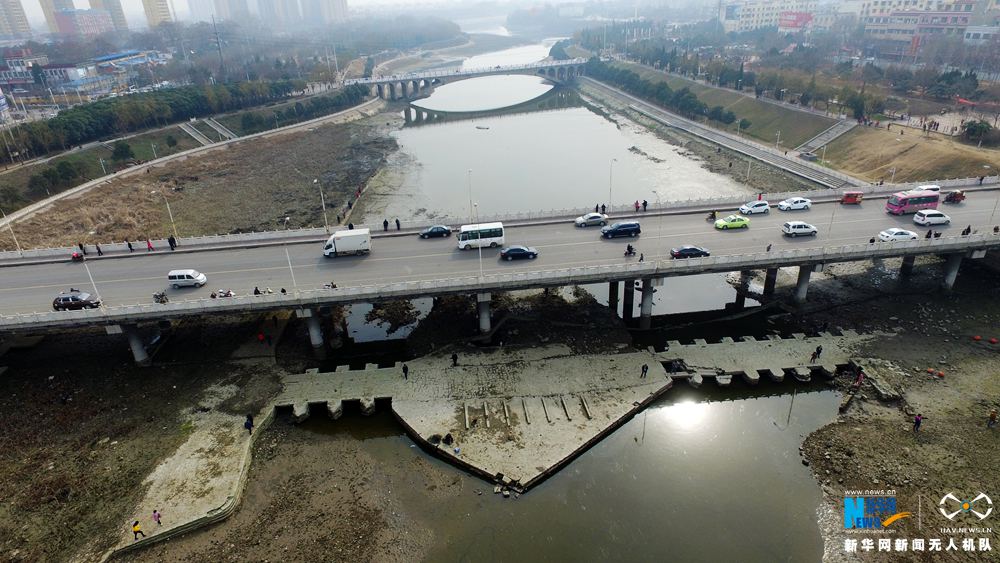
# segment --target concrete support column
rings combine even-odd
[[[141,366],[147,366],[152,362],[139,335],[136,325],[113,325],[106,328],[107,334],[112,334],[121,333],[125,335],[128,341],[136,363]]]
[[[763,296],[771,296],[775,292],[776,280],[778,272],[778,268],[770,268],[766,270],[763,292]]]
[[[624,280],[624,294],[622,316],[623,320],[630,321],[633,317],[635,290],[635,280]]]
[[[915,255],[911,255],[903,257],[902,263],[900,269],[900,277],[907,277],[911,275],[915,261]]]
[[[810,277],[814,266],[810,264],[800,266],[794,298],[795,302],[799,304],[805,303],[806,299]]]
[[[614,315],[617,316],[617,311],[619,303],[619,290],[620,282],[609,282],[609,294],[608,303],[609,307]]]
[[[655,291],[653,287],[653,281],[650,277],[643,280],[640,308],[640,329],[649,329],[651,326],[651,318],[653,303],[653,296]]]
[[[948,256],[945,268],[945,276],[942,285],[942,289],[946,292],[950,292],[953,288],[963,258],[963,254],[952,254]]]
[[[411,115],[412,109],[408,106],[404,111],[404,115],[405,123],[411,123],[412,121]]]
[[[377,84],[376,87],[378,96],[381,100],[387,98],[386,92],[385,91],[385,87],[381,84]]]
[[[477,305],[479,320],[479,328],[481,333],[485,334],[490,332],[491,328],[491,313],[490,309],[491,293],[479,293],[477,296]]]
[[[745,308],[746,297],[749,290],[751,271],[744,270],[740,272],[740,280],[736,292],[735,306],[737,310],[741,310]]]
[[[316,311],[312,309],[301,309],[296,311],[296,315],[300,318],[305,319],[311,344],[314,349],[322,349],[324,345],[324,339],[322,329],[320,322],[320,318]]]

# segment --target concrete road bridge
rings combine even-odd
[[[325,345],[319,315],[330,305],[467,294],[477,301],[480,331],[491,331],[491,293],[512,290],[609,283],[610,306],[617,311],[620,296],[625,319],[630,322],[637,292],[640,303],[639,328],[650,328],[654,288],[668,284],[671,277],[713,273],[739,272],[746,288],[753,270],[765,271],[764,295],[774,294],[778,268],[798,268],[794,301],[805,303],[811,274],[832,263],[902,258],[902,275],[909,274],[918,255],[940,255],[946,257],[941,287],[951,289],[963,260],[980,258],[1000,247],[1000,236],[992,229],[998,192],[981,190],[963,204],[945,208],[954,225],[938,227],[943,237],[892,243],[869,242],[878,231],[890,227],[912,227],[911,218],[886,216],[881,200],[867,200],[862,206],[844,206],[831,202],[817,202],[811,210],[753,215],[751,228],[738,231],[715,231],[702,214],[624,213],[614,219],[639,219],[644,231],[638,238],[603,240],[596,229],[575,228],[570,220],[534,221],[505,229],[508,243],[528,243],[540,249],[539,259],[511,263],[498,260],[498,250],[458,251],[453,238],[422,240],[411,231],[376,233],[371,256],[323,259],[318,241],[254,247],[216,248],[204,251],[117,254],[79,264],[66,261],[6,265],[0,290],[0,332],[32,332],[101,325],[110,333],[127,335],[138,362],[149,360],[137,329],[138,324],[211,315],[264,313],[290,309],[306,321],[314,348]],[[170,304],[153,304],[150,295],[166,286],[166,271],[193,267],[209,275],[208,288],[168,290]],[[69,287],[86,288],[104,298],[104,308],[61,313],[48,310],[53,296]],[[781,236],[780,224],[789,219],[808,221],[819,227],[818,237],[792,239]],[[713,253],[711,257],[671,261],[668,249],[684,244],[706,245]],[[241,295],[230,298],[208,298],[212,288],[233,288]],[[645,254],[644,263],[621,255],[627,242]],[[289,289],[287,294],[251,295],[253,286]],[[973,235],[960,235],[964,225],[976,226]],[[322,288],[333,279],[338,288]],[[737,293],[738,308],[746,294]]]
[[[393,100],[402,98],[406,99],[426,94],[435,86],[466,79],[494,75],[520,74],[543,77],[556,82],[563,82],[583,74],[587,60],[582,58],[567,60],[541,62],[517,65],[501,65],[490,67],[471,69],[439,70],[346,80],[345,86],[356,84],[371,87],[371,93],[381,98]]]

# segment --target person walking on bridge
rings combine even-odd
[[[146,241],[147,248],[147,252],[150,252],[155,250],[154,246],[149,238],[147,238]]]
[[[606,205],[602,204],[600,207],[600,212],[603,214],[607,213],[606,212]]]
[[[648,202],[647,200],[643,200],[642,203],[642,208],[643,212],[647,212]]]
[[[401,229],[401,224],[399,219],[397,217],[395,220],[395,223],[397,231],[400,231]]]
[[[387,219],[384,219],[383,224],[383,228],[385,232],[386,230],[387,232],[389,223]]]
[[[638,213],[640,208],[640,204],[638,200],[637,199],[634,203],[635,212],[637,212]]]

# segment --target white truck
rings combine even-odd
[[[343,230],[334,232],[326,242],[323,253],[325,257],[334,257],[347,254],[361,255],[370,252],[371,248],[371,237],[369,229],[354,229],[352,230]]]

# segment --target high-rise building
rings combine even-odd
[[[258,8],[261,21],[269,25],[288,26],[297,24],[301,19],[297,0],[258,0]]]
[[[302,0],[302,4],[303,18],[306,23],[313,25],[338,23],[347,20],[347,4],[346,0]]]
[[[60,34],[81,37],[89,37],[113,31],[115,27],[111,15],[105,10],[88,9],[90,10],[63,10],[55,12],[55,17]]]
[[[58,27],[55,16],[56,12],[64,10],[71,10],[76,9],[72,0],[39,0],[40,6],[45,17],[48,28],[51,33],[58,33]]]
[[[121,0],[90,0],[90,5],[93,9],[106,11],[110,16],[114,26],[115,31],[124,32],[128,31],[128,24],[121,4]]]
[[[249,16],[250,12],[248,6],[247,0],[214,0],[215,15],[216,19],[227,20],[235,20],[239,21],[246,20]]]
[[[0,36],[15,38],[27,37],[31,35],[31,30],[27,18],[20,0],[0,0]]]
[[[213,2],[209,0],[193,1],[189,0],[188,4],[190,12],[190,17],[193,22],[209,22],[218,14]]]
[[[168,0],[143,0],[142,2],[147,21],[150,28],[154,28],[165,22],[172,22],[173,20]]]

